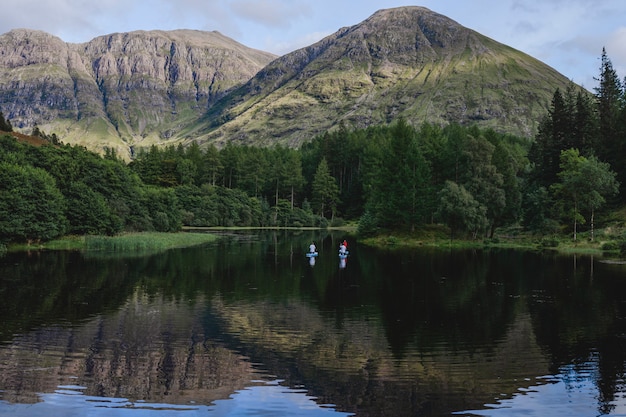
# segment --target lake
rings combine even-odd
[[[626,265],[607,262],[600,258],[502,249],[468,250],[421,249],[390,251],[372,249],[341,233],[322,231],[226,232],[217,243],[154,254],[129,255],[51,251],[8,254],[0,259],[0,416],[475,416],[626,416]],[[349,255],[344,261],[338,257],[338,243],[347,237]],[[318,245],[319,257],[311,259],[304,256],[312,240]]]

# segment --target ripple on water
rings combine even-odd
[[[182,405],[134,401],[124,398],[112,398],[91,396],[83,394],[86,387],[75,385],[62,385],[52,393],[38,394],[37,402],[30,404],[12,404],[6,401],[0,401],[0,415],[9,415],[17,417],[47,417],[61,413],[64,417],[83,416],[118,416],[122,415],[137,416],[188,416],[192,415],[213,416],[258,416],[287,417],[350,416],[354,414],[336,411],[333,404],[317,404],[314,397],[308,395],[306,389],[292,389],[280,385],[281,379],[271,381],[251,381],[252,385],[233,393],[228,399],[218,400],[209,406],[191,403]]]

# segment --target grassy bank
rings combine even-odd
[[[387,231],[376,236],[360,239],[360,243],[375,247],[391,249],[428,247],[446,249],[453,248],[457,249],[502,248],[509,248],[529,250],[548,250],[566,253],[593,254],[614,257],[620,257],[620,243],[626,234],[626,229],[611,227],[597,230],[592,241],[588,233],[579,233],[575,242],[570,234],[543,236],[526,233],[511,229],[501,231],[490,239],[473,239],[461,236],[451,238],[448,228],[433,225],[421,228],[413,232],[399,231]]]
[[[11,245],[8,249],[12,251],[45,249],[52,250],[75,250],[109,252],[155,252],[175,248],[194,246],[215,241],[218,237],[212,234],[206,233],[166,233],[146,232],[144,233],[131,233],[114,236],[70,236],[40,244],[18,245]]]

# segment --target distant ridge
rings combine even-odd
[[[0,35],[0,109],[9,119],[15,128],[27,131],[36,125],[48,133],[55,132],[64,142],[79,143],[99,151],[105,146],[116,148],[122,154],[126,154],[131,146],[165,143],[175,139],[182,126],[194,122],[216,101],[232,89],[240,86],[276,57],[272,54],[246,47],[219,33],[187,30],[163,31],[139,31],[101,36],[82,44],[69,44],[56,37],[41,31],[19,29]]]
[[[266,146],[277,143],[295,147],[340,124],[358,128],[394,122],[400,116],[415,125],[424,122],[474,124],[523,136],[532,136],[557,87],[565,90],[571,82],[554,69],[525,54],[464,27],[453,20],[422,7],[412,6],[381,10],[359,24],[341,29],[317,43],[280,57],[242,45],[219,33],[187,30],[117,33],[101,36],[86,43],[72,45],[42,31],[19,29],[0,35],[0,109],[16,129],[28,134],[35,124],[46,133],[55,133],[63,143],[77,143],[99,152],[108,146],[129,157],[134,148],[194,141],[222,146],[229,142]]]

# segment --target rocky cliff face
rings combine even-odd
[[[99,37],[85,44],[68,44],[41,31],[15,30],[0,36],[0,109],[16,128],[28,131],[36,124],[47,133],[55,133],[65,143],[78,143],[96,151],[109,146],[128,156],[130,147],[181,141],[223,144],[233,141],[247,144],[296,146],[342,123],[357,128],[391,122],[401,116],[416,126],[424,122],[474,124],[517,135],[532,136],[556,89],[566,89],[570,81],[550,67],[529,56],[464,27],[446,17],[419,6],[381,10],[358,25],[342,29],[319,42],[279,58],[247,47],[217,33],[182,30],[121,33]]]
[[[534,134],[538,122],[544,114],[556,88],[565,89],[570,82],[555,70],[529,56],[462,26],[448,18],[421,7],[404,7],[380,11],[358,25],[343,29],[315,44],[277,59],[261,71],[243,87],[228,96],[221,104],[210,109],[206,127],[196,133],[203,140],[221,143],[234,140],[246,143],[272,143],[278,141],[293,147],[344,122],[347,126],[361,128],[376,124],[391,122],[400,116],[417,125],[424,121],[445,124],[453,122],[464,124],[474,123],[501,131],[526,136]]]
[[[248,48],[216,32],[204,32],[183,30],[167,32],[157,31],[112,34],[96,38],[86,44],[67,44],[60,39],[43,32],[28,30],[14,30],[0,36],[0,108],[16,128],[27,130],[38,124],[47,133],[57,133],[62,139],[85,144],[93,148],[93,143],[124,149],[134,144],[145,142],[152,143],[164,141],[176,135],[187,122],[195,120],[230,90],[246,82],[276,56]]]

